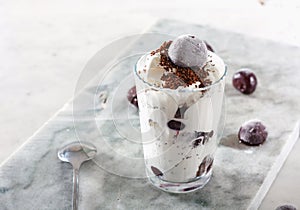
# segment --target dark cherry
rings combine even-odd
[[[280,205],[282,206],[278,206],[275,210],[297,210],[297,208],[295,206],[291,205]]]
[[[207,41],[204,41],[204,42],[206,46],[209,51],[214,52],[214,51],[210,44],[209,45]]]
[[[136,86],[134,86],[130,89],[129,90],[127,94],[127,98],[129,102],[138,108],[138,102],[136,90]]]
[[[157,168],[153,166],[151,166],[151,169],[153,173],[157,176],[163,176],[163,173]]]
[[[245,94],[250,94],[254,92],[256,88],[257,84],[257,79],[255,75],[251,70],[247,69],[242,69],[238,71],[233,75],[232,83],[234,87],[242,93]]]
[[[178,108],[175,114],[174,118],[176,118],[183,119],[184,117],[184,115],[186,111],[189,107],[188,108],[187,104],[182,105],[184,106],[178,107]]]
[[[252,146],[260,145],[266,141],[268,134],[268,133],[265,126],[259,121],[257,120],[253,120],[245,123],[240,127],[238,135],[239,140],[245,144]]]
[[[182,122],[174,120],[170,120],[167,124],[170,129],[178,131],[183,129],[185,128],[185,124],[182,123]]]
[[[196,138],[193,143],[193,148],[195,148],[199,146],[201,144],[203,145],[210,140],[208,139],[212,137],[214,133],[212,129],[210,132],[201,132],[201,131],[199,132],[195,131],[195,136]]]
[[[192,187],[185,188],[181,191],[188,192],[186,191],[191,191],[196,189],[200,187],[198,186],[194,186]]]
[[[202,176],[203,174],[207,173],[211,170],[213,163],[214,159],[210,156],[209,155],[205,157],[202,161],[198,168],[198,171],[196,173],[196,177]]]

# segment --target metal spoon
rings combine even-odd
[[[79,170],[82,163],[91,159],[95,156],[97,152],[97,148],[93,145],[91,143],[83,142],[73,142],[61,148],[58,152],[58,157],[61,161],[70,163],[73,167],[73,183],[72,202],[73,210],[77,210],[78,208],[78,190],[79,174]]]

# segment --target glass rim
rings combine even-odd
[[[209,89],[214,86],[221,82],[225,77],[227,74],[227,66],[224,62],[218,55],[213,52],[210,51],[210,53],[212,53],[223,61],[224,67],[224,72],[220,78],[211,84],[207,86],[203,87],[190,89],[188,86],[186,87],[179,88],[175,89],[160,87],[155,86],[155,85],[148,82],[141,78],[141,77],[138,73],[137,65],[140,61],[141,60],[150,54],[149,52],[145,54],[144,54],[139,58],[134,67],[134,72],[137,77],[144,83],[157,90],[171,91],[184,92],[196,92],[203,91]]]

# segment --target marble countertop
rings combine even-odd
[[[0,2],[0,54],[2,58],[0,66],[1,89],[0,118],[0,161],[3,162],[11,154],[16,154],[23,142],[31,140],[41,129],[37,129],[56,113],[74,93],[74,89],[79,75],[89,58],[104,46],[116,39],[143,31],[159,18],[170,18],[197,24],[208,25],[218,28],[233,31],[252,36],[274,40],[296,46],[300,46],[300,29],[297,21],[300,17],[299,0],[266,0],[264,7],[256,0],[246,0],[242,2],[237,0],[220,1],[190,0],[170,3],[156,0],[150,1],[128,1],[114,0],[107,2],[93,0],[88,2],[83,1],[59,0],[37,2],[33,0],[18,2],[12,0]],[[299,162],[299,155],[300,143],[297,142],[262,204],[261,209],[272,209],[283,203],[293,203],[300,207],[298,196],[300,192],[299,187],[294,184],[300,177]],[[1,192],[6,190],[1,188]],[[34,133],[33,137],[29,137]]]
[[[256,209],[260,203],[288,154],[299,136],[299,87],[298,78],[290,73],[299,68],[300,64],[296,58],[300,53],[300,49],[297,47],[242,35],[209,27],[197,26],[170,20],[161,20],[148,31],[177,35],[186,32],[199,34],[210,42],[229,66],[229,79],[235,69],[246,66],[256,69],[260,84],[256,92],[248,97],[243,96],[233,89],[228,79],[226,88],[227,104],[227,122],[217,157],[218,161],[213,179],[203,190],[186,195],[176,196],[156,190],[144,179],[135,179],[125,178],[131,173],[141,171],[140,164],[134,164],[129,173],[127,165],[119,166],[123,159],[112,155],[109,149],[104,147],[104,143],[110,142],[124,154],[140,158],[141,152],[139,148],[133,148],[123,142],[120,136],[120,130],[113,130],[115,123],[119,123],[122,132],[128,133],[127,124],[133,125],[137,128],[135,124],[138,119],[137,113],[131,112],[129,117],[121,111],[127,107],[125,94],[127,88],[119,89],[125,93],[115,104],[126,106],[115,110],[119,112],[118,121],[111,122],[111,110],[102,108],[94,109],[99,105],[93,103],[97,94],[111,90],[112,79],[116,80],[126,78],[121,74],[111,75],[100,85],[91,84],[76,98],[81,106],[75,106],[75,116],[72,112],[72,101],[68,104],[40,130],[17,152],[0,167],[0,177],[1,207],[9,209],[65,209],[70,207],[71,177],[70,165],[60,163],[56,154],[58,148],[65,143],[78,139],[91,141],[96,144],[100,153],[93,162],[86,163],[81,169],[80,198],[80,209],[87,209],[157,209],[167,209],[173,207],[195,209],[228,209],[233,206],[237,209]],[[236,130],[243,121],[258,117],[264,120],[270,130],[269,142],[257,148],[244,147],[236,143]],[[133,65],[134,59],[122,64],[121,68],[129,71],[120,71],[126,76]],[[91,59],[90,63],[97,66],[99,61]],[[280,83],[269,83],[269,79],[273,81],[280,78]],[[259,52],[270,49],[264,52],[264,56],[253,52]],[[274,71],[284,68],[284,72]],[[292,111],[295,115],[285,114]],[[128,118],[120,119],[123,115]],[[101,130],[100,136],[97,129]],[[255,158],[257,162],[251,162]]]

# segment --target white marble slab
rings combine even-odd
[[[142,155],[140,145],[125,139],[124,135],[138,139],[138,114],[133,110],[129,110],[129,115],[125,115],[120,107],[127,108],[126,95],[119,94],[117,98],[113,96],[115,92],[112,80],[122,82],[130,72],[135,59],[128,59],[117,68],[122,67],[124,75],[117,74],[108,76],[101,88],[92,86],[86,89],[77,99],[82,106],[76,109],[75,127],[73,121],[72,110],[69,104],[25,145],[0,168],[0,209],[70,209],[71,203],[71,166],[59,162],[56,154],[57,148],[66,143],[78,139],[91,141],[98,147],[99,153],[94,162],[90,162],[83,165],[80,175],[80,209],[233,209],[256,209],[259,205],[265,194],[299,135],[299,128],[298,119],[300,119],[299,92],[300,85],[298,81],[300,74],[299,48],[269,41],[256,39],[238,34],[206,27],[165,20],[161,20],[150,31],[170,34],[175,36],[184,33],[193,33],[207,40],[228,65],[229,69],[226,92],[227,97],[226,106],[226,124],[223,138],[217,153],[216,162],[212,179],[207,186],[197,192],[185,195],[177,195],[165,193],[153,188],[144,178],[134,179],[125,176],[143,177],[143,166],[141,160]],[[238,144],[236,135],[240,125],[245,121],[252,118],[261,118],[267,126],[269,131],[268,141],[260,147],[250,147]],[[256,71],[259,82],[256,92],[250,96],[245,96],[234,90],[230,83],[233,71],[241,67],[249,67]],[[109,92],[108,102],[121,105],[114,114],[119,120],[112,121],[112,115],[110,109],[101,107],[100,102],[96,100],[96,110],[93,103],[88,102],[101,92]],[[131,85],[130,75],[118,93],[126,92],[126,87]],[[146,45],[143,39],[143,43],[138,42],[136,46]]]

